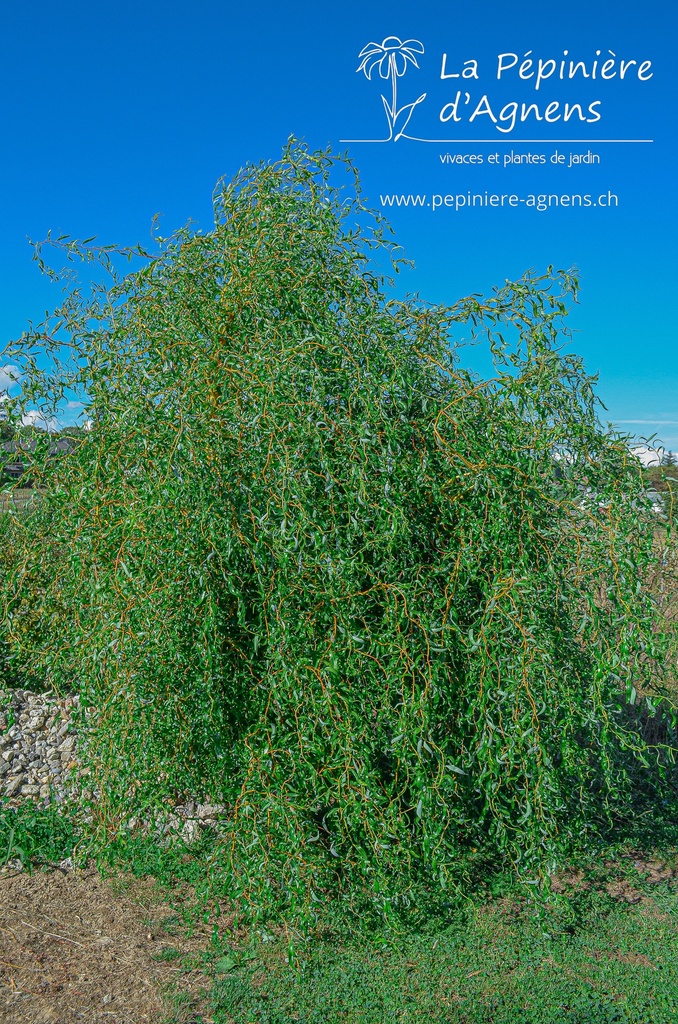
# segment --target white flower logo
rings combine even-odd
[[[396,141],[402,136],[414,109],[425,98],[426,93],[422,94],[417,100],[398,109],[397,104],[397,79],[405,74],[409,62],[419,69],[416,55],[424,54],[424,46],[420,41],[412,39],[403,42],[398,37],[392,36],[384,39],[381,44],[370,42],[361,51],[359,55],[362,60],[356,72],[364,71],[366,77],[371,80],[373,70],[378,66],[380,78],[387,80],[391,78],[392,88],[391,103],[382,95],[390,132],[389,139]],[[396,123],[399,119],[401,123],[396,134]]]
[[[363,70],[369,80],[373,69],[378,64],[381,78],[387,79],[391,74],[400,77],[405,73],[408,61],[419,67],[415,54],[421,54],[425,51],[422,43],[416,40],[408,40],[403,42],[397,37],[388,37],[380,44],[369,42],[358,55],[364,59],[357,71]]]

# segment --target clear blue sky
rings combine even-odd
[[[161,211],[165,234],[191,218],[207,229],[211,222],[210,194],[218,177],[235,173],[246,161],[275,160],[292,132],[311,144],[349,151],[362,174],[365,192],[375,207],[389,194],[454,195],[468,193],[618,195],[617,207],[553,208],[540,212],[524,204],[506,208],[397,208],[387,211],[399,241],[417,266],[398,285],[431,300],[448,302],[550,264],[581,269],[581,302],[570,319],[577,332],[572,346],[600,376],[599,393],[614,424],[639,434],[657,433],[667,446],[678,450],[678,364],[672,302],[677,293],[676,10],[667,0],[592,0],[561,5],[485,0],[463,6],[435,0],[419,5],[394,0],[333,5],[193,2],[119,1],[113,6],[86,3],[5,5],[0,36],[1,127],[0,334],[4,345],[58,301],[57,290],[39,276],[26,236],[41,240],[49,230],[118,243],[148,242],[152,215]],[[497,143],[421,142],[406,138],[382,144],[340,143],[342,139],[380,139],[389,134],[381,93],[391,103],[391,81],[357,72],[359,52],[370,42],[382,43],[388,36],[418,40],[425,49],[397,80],[398,109],[427,93],[412,114],[406,133],[416,138],[491,139]],[[542,118],[549,103],[599,103],[596,122],[529,120],[502,134],[486,113],[468,123],[468,114],[485,94],[496,117],[510,102],[538,104]],[[636,60],[624,78],[559,80],[557,71],[535,88],[535,79],[517,75],[523,59],[585,60],[589,72],[598,49],[598,60]],[[456,111],[463,120],[441,122],[440,113],[459,88],[471,98]],[[446,73],[461,72],[465,61],[477,60],[477,78],[441,79],[442,53],[447,53]],[[503,164],[508,153],[545,155],[546,165]],[[483,164],[442,164],[446,154],[483,154]],[[497,56],[514,52],[520,60],[497,80]],[[598,153],[601,163],[568,166],[571,154]],[[601,144],[601,139],[653,139],[652,144]],[[653,76],[639,82],[636,68],[649,59]],[[565,165],[549,161],[555,150],[565,154]]]

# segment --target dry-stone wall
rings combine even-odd
[[[58,699],[52,694],[37,694],[21,690],[0,693],[0,796],[10,797],[10,803],[17,803],[23,798],[30,797],[46,804],[53,800],[61,804],[66,798],[77,768],[77,740],[71,719],[78,702],[77,695]]]
[[[75,695],[59,698],[53,692],[35,693],[19,689],[11,691],[0,690],[0,798],[15,806],[28,799],[46,807],[50,802],[63,803],[70,797],[81,795],[87,799],[97,795],[86,787],[87,780],[79,766],[76,728],[73,721],[80,699]],[[152,826],[141,817],[132,817],[126,826],[131,830],[152,828],[159,837],[172,833],[180,833],[186,842],[194,841],[203,829],[216,826],[223,807],[217,804],[186,798],[164,815],[157,814]]]

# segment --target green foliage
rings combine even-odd
[[[600,427],[592,379],[577,358],[561,351],[567,302],[576,297],[577,279],[552,269],[442,308],[388,298],[370,258],[394,252],[379,220],[370,222],[357,190],[347,197],[332,185],[344,162],[290,143],[280,164],[249,167],[215,191],[215,228],[206,234],[186,228],[158,242],[157,253],[56,240],[69,259],[102,266],[113,278],[85,293],[67,278],[64,304],[47,324],[25,335],[8,355],[25,373],[14,413],[36,406],[49,416],[66,394],[86,390],[94,426],[71,453],[51,463],[39,447],[32,469],[45,494],[24,516],[1,516],[2,539],[15,554],[1,576],[7,632],[14,659],[44,673],[51,686],[79,690],[87,718],[87,757],[102,798],[92,805],[93,829],[103,846],[125,833],[125,820],[187,794],[208,797],[226,806],[210,872],[245,914],[308,922],[338,895],[356,912],[405,913],[419,886],[445,900],[462,857],[472,849],[536,882],[562,851],[624,807],[637,765],[658,777],[673,756],[667,742],[651,748],[623,714],[626,693],[649,682],[658,647],[655,606],[641,583],[652,556],[651,519],[640,470],[624,439]],[[462,334],[489,341],[496,373],[487,381],[459,367],[458,346]],[[116,267],[121,257],[134,263],[126,277]]]
[[[10,860],[19,859],[23,865],[29,868],[34,864],[48,863],[52,864],[72,855],[76,844],[76,830],[72,817],[61,812],[57,806],[53,805],[45,809],[37,807],[30,801],[15,808],[11,808],[0,800],[0,866],[7,864]]]
[[[395,943],[378,945],[366,938],[341,941],[332,935],[300,947],[295,965],[287,965],[285,941],[272,941],[247,949],[220,950],[214,957],[213,1016],[217,1024],[324,1024],[325,1020],[340,1024],[499,1024],[671,1024],[678,995],[678,957],[673,940],[678,902],[676,891],[665,886],[645,895],[642,909],[596,891],[581,891],[578,898],[586,913],[573,931],[559,931],[557,915],[552,913],[548,933],[534,907],[512,895],[501,902],[478,907],[467,919],[437,933],[408,937]]]
[[[677,506],[678,472],[671,465],[644,468],[643,474],[648,488],[656,491],[659,496],[663,515],[666,521],[673,524]]]

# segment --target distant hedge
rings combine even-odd
[[[640,582],[651,557],[652,529],[640,468],[623,440],[600,425],[592,379],[562,345],[567,302],[576,297],[577,279],[562,271],[533,275],[445,307],[394,298],[370,260],[393,252],[382,223],[364,208],[356,181],[348,195],[334,183],[347,161],[290,142],[279,164],[249,166],[215,190],[213,230],[181,229],[151,253],[58,240],[67,257],[106,266],[114,281],[85,293],[73,282],[53,320],[25,334],[11,354],[26,374],[12,415],[38,403],[48,411],[76,387],[87,391],[94,427],[67,457],[41,467],[45,496],[26,517],[4,516],[0,526],[6,559],[2,582],[7,638],[15,663],[29,663],[60,689],[77,689],[97,714],[87,756],[101,793],[91,827],[110,840],[139,806],[164,806],[185,794],[207,796],[227,807],[213,871],[243,911],[307,921],[338,894],[356,908],[368,902],[388,915],[423,888],[442,893],[471,848],[537,878],[571,842],[624,805],[636,763],[658,773],[657,758],[622,718],[626,689],[649,679],[657,656],[656,608]],[[457,348],[461,333],[490,344],[496,373],[486,380],[460,367]],[[126,276],[115,270],[120,255],[137,262]]]

